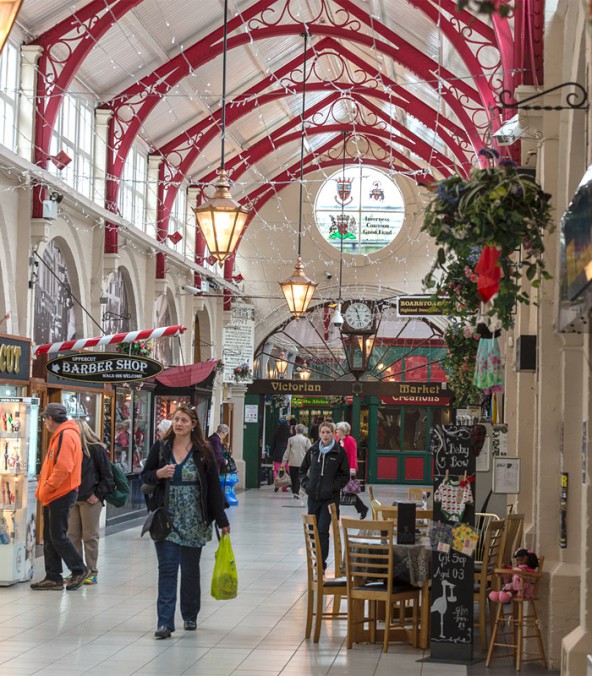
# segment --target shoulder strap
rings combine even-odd
[[[56,463],[61,449],[63,438],[64,431],[63,431],[59,433],[58,441],[58,445],[55,457],[55,461]]]

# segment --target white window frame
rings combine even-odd
[[[119,201],[119,209],[122,217],[141,230],[146,232],[146,213],[148,170],[148,161],[147,152],[142,150],[135,144],[130,151],[126,160],[120,182]]]
[[[16,153],[17,147],[18,95],[20,82],[20,57],[19,50],[12,44],[7,42],[4,46],[0,59],[0,119],[4,120],[0,128],[0,143]]]

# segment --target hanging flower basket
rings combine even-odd
[[[246,363],[241,364],[241,365],[234,368],[233,373],[236,382],[248,380],[252,380],[252,372],[250,366]]]
[[[128,354],[138,356],[149,356],[152,354],[153,346],[153,341],[137,341],[139,342],[119,343],[116,348],[116,351],[123,354]]]
[[[474,169],[469,179],[454,175],[432,185],[433,198],[426,209],[423,227],[440,245],[434,265],[424,280],[425,287],[433,289],[438,296],[450,295],[456,315],[465,316],[479,310],[480,301],[474,274],[477,259],[484,247],[495,247],[499,252],[498,264],[503,273],[499,282],[499,291],[489,311],[491,315],[496,314],[506,329],[511,326],[516,302],[529,303],[529,294],[523,287],[524,276],[534,288],[540,286],[541,279],[551,279],[543,260],[545,232],[552,232],[553,226],[549,202],[550,196],[542,190],[534,178],[519,172],[511,160],[503,160],[496,166],[499,156],[496,150],[483,149],[479,154],[489,159],[490,166],[483,169]],[[463,275],[469,280],[458,287],[459,279]],[[476,284],[474,294],[469,284]]]

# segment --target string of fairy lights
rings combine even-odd
[[[244,242],[250,245],[239,248],[236,268],[260,266],[261,281],[248,280],[257,287],[262,284],[269,293],[277,290],[277,271],[265,264],[291,258],[285,249],[296,241],[294,218],[291,208],[282,198],[286,185],[295,185],[295,180],[277,180],[269,176],[268,167],[272,167],[277,177],[292,164],[296,140],[283,152],[274,140],[274,132],[278,127],[278,107],[261,106],[256,103],[250,124],[258,129],[257,138],[272,138],[272,152],[264,162],[250,162],[244,140],[238,137],[242,129],[238,123],[227,130],[231,150],[244,161],[245,170],[234,182],[233,191],[244,195],[259,187],[268,187],[273,197],[262,212],[255,204],[253,222],[247,231]],[[433,91],[435,122],[433,129],[424,128],[423,133],[431,149],[429,159],[414,157],[421,170],[393,169],[394,163],[386,173],[391,177],[406,177],[412,180],[421,174],[438,172],[432,166],[436,150],[446,154],[447,150],[438,133],[441,117],[444,113],[442,69],[443,38],[440,25],[441,9],[439,1],[437,26],[437,70],[432,79],[419,80],[382,57],[380,45],[385,42],[374,24],[381,19],[369,14],[369,23],[363,26],[372,38],[372,47],[364,55],[373,56],[374,64],[373,76],[388,97],[388,104],[383,102],[380,108],[387,114],[398,107],[394,103],[395,91]],[[206,81],[203,87],[192,87],[192,80],[198,81],[204,76],[187,61],[189,72],[185,80],[160,97],[160,102],[153,112],[154,118],[161,120],[163,107],[177,124],[186,125],[186,108],[177,108],[177,101],[188,101],[207,116],[213,116],[217,111],[221,95]],[[235,3],[232,14],[244,20],[237,32],[246,31],[249,39],[247,47],[270,81],[266,91],[280,88],[288,94],[294,90],[276,75],[269,46],[255,39],[252,34],[249,21],[243,18],[243,10]],[[380,279],[383,257],[362,257],[344,259],[348,284],[353,288],[368,284],[367,269],[374,267],[378,293],[386,286]],[[118,76],[109,78],[110,83],[136,83],[152,67],[149,62],[137,64],[134,70],[114,58],[102,40],[94,43],[93,57],[98,52]],[[76,218],[62,212],[62,217],[76,230],[90,231],[104,227],[104,220],[97,217],[95,211],[69,193]],[[152,45],[155,52],[162,51],[165,41],[184,58],[187,45],[176,35],[161,3],[155,2],[164,27],[157,44]],[[33,177],[18,167],[5,166],[4,170],[11,179],[20,181],[17,185],[0,187],[0,191],[30,189],[33,183],[43,183],[43,177]],[[329,169],[316,166],[314,176],[305,178],[303,182],[305,204],[312,204],[318,188],[333,172]],[[132,236],[126,236],[126,231],[134,232],[133,226],[120,228],[120,245],[149,256],[167,248],[159,244],[149,247]],[[97,104],[121,93],[121,89],[102,89],[100,95],[92,93],[94,81],[87,77],[87,89],[74,87],[68,90],[69,95],[93,98]],[[409,265],[410,259],[404,255],[396,255],[391,252],[388,261],[404,268],[403,288],[413,288],[419,283],[421,274],[414,278]],[[121,39],[141,58],[147,54],[137,49],[140,37],[126,29],[125,21],[120,20],[113,26]],[[156,128],[145,119],[140,136],[157,154],[162,137],[155,134]],[[197,187],[205,185],[198,177],[217,168],[217,160],[208,163],[206,156],[205,164],[198,169],[192,167],[188,182]],[[335,264],[335,255],[329,255],[326,250],[317,249],[314,264],[330,266]],[[338,78],[324,80],[327,92],[332,91],[344,95]],[[316,227],[312,219],[304,219],[303,237],[313,237]],[[388,134],[387,147],[396,147],[398,134],[392,125],[387,125]],[[313,27],[307,27],[313,35],[311,42],[315,63],[325,57],[324,53],[317,50]],[[477,77],[491,77],[490,72],[479,75],[457,75],[452,80],[475,82]],[[367,93],[367,89],[350,82],[347,94]],[[147,190],[156,191],[157,185],[141,179],[132,179],[132,183],[145,183]],[[209,32],[220,26],[219,18],[203,28]],[[472,167],[471,158],[460,164],[455,158],[454,163],[457,167]],[[287,97],[279,110],[291,110],[292,102]],[[306,138],[309,147],[315,163],[315,146],[310,137]],[[427,242],[423,244],[426,261],[431,257],[431,250]],[[354,117],[351,122],[351,134],[355,135],[359,123]],[[393,69],[395,79],[386,75],[384,62]],[[415,243],[416,233],[407,232],[409,243]],[[35,103],[30,93],[20,91],[21,96],[28,96],[31,106]],[[210,71],[217,70],[217,63],[212,61]],[[416,125],[415,133],[420,133],[422,125]],[[156,95],[146,90],[144,97]],[[75,9],[68,3],[64,3],[64,8]],[[300,38],[294,36],[294,47]],[[178,187],[182,188],[187,184],[182,181]],[[238,105],[229,100],[228,106]],[[92,34],[87,31],[86,36],[92,38]],[[265,241],[266,247],[258,246]]]

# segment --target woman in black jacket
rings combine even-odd
[[[174,527],[164,541],[155,543],[159,566],[157,611],[158,619],[155,639],[167,639],[175,629],[175,616],[178,571],[181,567],[180,608],[185,630],[196,630],[201,597],[200,578],[200,560],[202,547],[211,539],[211,524],[214,520],[223,533],[230,533],[230,526],[224,510],[224,501],[214,458],[204,436],[195,410],[184,404],[177,408],[172,419],[172,426],[162,441],[154,444],[146,461],[142,477],[144,483],[155,486],[152,508],[163,505],[167,480],[169,484],[167,511]]]
[[[334,423],[322,422],[319,427],[319,439],[308,450],[300,467],[300,481],[302,487],[308,495],[308,514],[316,514],[323,566],[325,570],[329,547],[329,532],[331,520],[328,504],[335,503],[339,515],[339,502],[341,490],[348,483],[350,476],[350,469],[346,451],[335,440],[335,427]]]
[[[99,529],[101,512],[104,502],[104,496],[114,490],[115,484],[107,449],[83,418],[75,419],[80,432],[81,444],[83,452],[83,458],[81,472],[81,483],[78,490],[78,498],[71,511],[68,523],[68,536],[81,556],[83,556],[83,542],[84,544],[84,560],[90,572],[83,584],[92,585],[97,583],[98,570],[97,563],[99,548]],[[71,579],[67,577],[64,581],[68,583]]]

